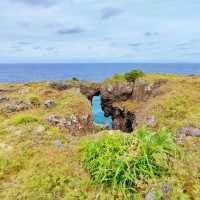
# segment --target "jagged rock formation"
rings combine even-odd
[[[152,84],[148,84],[142,81],[137,81],[136,83],[132,83],[125,81],[120,81],[114,84],[110,84],[106,87],[102,84],[96,82],[86,81],[80,81],[76,80],[77,81],[52,82],[48,85],[52,88],[62,91],[63,90],[68,90],[72,88],[78,89],[82,94],[86,96],[89,101],[92,102],[92,97],[101,95],[101,105],[106,117],[111,116],[113,121],[113,129],[117,130],[121,130],[125,132],[132,132],[136,125],[136,115],[134,110],[130,110],[126,108],[122,108],[115,103],[121,102],[125,102],[129,100],[139,102],[143,101],[151,95],[154,95],[159,87],[167,81],[165,80],[159,80]]]
[[[160,86],[167,82],[164,80],[160,80],[152,84],[147,84],[143,82],[139,82],[135,83],[135,84],[124,81],[117,84],[106,87],[101,87],[101,92],[102,108],[105,113],[106,118],[107,117],[111,116],[113,121],[113,128],[114,130],[118,129],[123,131],[126,132],[132,132],[134,129],[136,125],[136,116],[134,111],[126,108],[122,108],[118,106],[116,106],[116,102],[121,102],[125,101],[130,100],[138,102],[146,100],[150,95],[155,94],[155,93]]]
[[[94,96],[99,96],[100,94],[100,92],[101,84],[96,82],[88,81],[68,81],[64,82],[50,82],[49,85],[51,88],[59,90],[65,90],[73,88],[78,88],[83,95],[84,95],[91,101]]]
[[[58,115],[50,115],[47,119],[48,124],[52,126],[57,126],[62,129],[67,129],[70,134],[74,136],[83,135],[85,135],[89,133],[92,133],[94,128],[92,120],[92,116],[91,113],[86,113],[83,115],[79,114],[79,115],[72,114],[71,116],[67,117],[62,117]]]
[[[104,112],[106,117],[107,117],[111,116],[113,121],[113,129],[117,130],[117,129],[121,130],[125,132],[132,132],[134,127],[135,119],[135,114],[125,110],[119,109],[121,108],[115,107],[114,108],[113,103],[117,101],[123,101],[127,100],[132,97],[133,91],[133,85],[127,82],[123,82],[114,86],[104,87],[101,88],[101,96],[102,108]]]
[[[3,113],[10,113],[22,111],[30,109],[34,108],[33,107],[30,102],[25,101],[21,100],[21,101],[12,102],[5,105],[0,108],[0,111]]]

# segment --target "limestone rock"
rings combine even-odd
[[[38,134],[43,134],[45,130],[45,127],[41,125],[35,128],[35,132]]]
[[[33,107],[31,103],[26,101],[15,101],[17,102],[12,102],[10,103],[5,105],[1,110],[3,112],[8,113],[17,112],[30,109]]]
[[[3,93],[9,93],[16,92],[18,90],[11,88],[7,88],[9,89],[0,89],[0,94]]]
[[[155,196],[150,192],[148,192],[145,196],[144,200],[156,200]]]
[[[57,139],[57,140],[54,141],[54,145],[58,148],[63,149],[64,147],[64,143],[63,145],[62,141]]]
[[[200,129],[199,128],[187,127],[183,127],[182,129],[181,127],[180,133],[181,135],[188,136],[200,137]]]
[[[156,120],[154,116],[149,116],[146,118],[145,125],[145,126],[149,127],[153,127],[156,123]]]
[[[5,96],[0,96],[0,103],[9,101],[9,98]]]
[[[74,136],[82,134],[87,134],[91,132],[93,132],[93,125],[91,115],[83,115],[85,116],[77,115],[77,116],[73,114],[71,116],[67,118],[61,117],[57,115],[50,115],[47,120],[49,124],[50,125],[55,126],[59,126],[57,127],[63,128],[68,130],[70,134]]]
[[[45,108],[50,108],[56,105],[56,103],[52,100],[46,100],[44,103]]]

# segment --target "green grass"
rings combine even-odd
[[[11,123],[14,125],[24,125],[35,122],[39,122],[40,121],[38,117],[35,117],[29,114],[19,114],[15,116],[11,119]]]
[[[20,84],[1,84],[0,88],[15,88],[16,92],[5,94],[11,101],[22,100],[41,103],[29,110],[25,110],[18,113],[0,114],[0,199],[10,200],[14,199],[43,200],[86,199],[91,200],[96,199],[105,200],[138,199],[142,200],[147,192],[151,190],[157,199],[161,199],[161,190],[163,183],[169,183],[172,187],[168,200],[185,199],[199,199],[200,193],[200,173],[199,169],[200,157],[200,138],[187,137],[181,146],[175,145],[173,134],[180,126],[190,126],[199,127],[200,121],[200,78],[171,75],[149,74],[141,78],[149,84],[161,79],[167,79],[168,83],[162,86],[156,94],[142,104],[141,111],[145,110],[148,116],[155,116],[156,124],[153,128],[155,132],[145,129],[140,129],[129,135],[116,131],[95,134],[76,137],[70,136],[66,130],[48,126],[47,117],[53,114],[68,118],[73,114],[84,116],[92,111],[90,103],[77,89],[62,91],[50,88],[47,82]],[[141,106],[132,100],[125,102],[119,102],[115,105],[130,110],[137,110]],[[106,80],[108,86],[118,85],[125,81],[124,75],[116,75]],[[42,105],[48,98],[55,101],[56,105],[50,109],[46,109]],[[54,141],[62,141],[63,147],[59,148]],[[84,82],[86,86],[92,85],[97,88],[96,83]],[[67,84],[79,84],[79,81],[66,81]],[[43,132],[38,132],[38,127],[43,127]],[[5,106],[8,102],[3,102],[0,106]],[[167,127],[168,132],[162,127]]]
[[[170,159],[176,157],[177,149],[174,138],[173,138],[172,134],[164,130],[160,131],[159,133],[155,133],[144,129],[141,129],[130,135],[125,135],[121,134],[111,135],[105,132],[103,136],[95,140],[89,141],[84,147],[84,166],[89,172],[93,181],[96,183],[101,183],[114,189],[118,188],[123,191],[124,194],[137,192],[137,182],[141,181],[145,184],[148,180],[157,177],[165,176],[169,175],[169,171]]]

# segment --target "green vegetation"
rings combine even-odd
[[[30,97],[29,100],[31,104],[35,106],[39,106],[40,105],[40,101],[38,97]]]
[[[80,80],[76,77],[72,77],[72,80],[74,81],[78,81]]]
[[[84,156],[84,160],[85,166],[90,173],[93,180],[97,183],[102,183],[107,186],[111,186],[113,189],[120,188],[125,195],[128,192],[135,193],[137,190],[137,182],[140,181],[145,182],[155,177],[165,176],[169,174],[170,159],[176,157],[177,148],[172,134],[163,129],[158,133],[156,133],[143,129],[137,131],[131,135],[121,135],[123,134],[109,135],[106,131],[103,136],[95,140],[89,142],[84,149],[85,153]]]
[[[18,115],[14,116],[16,117],[11,118],[11,120],[12,124],[17,125],[26,124],[34,122],[38,122],[39,120],[38,118],[33,116],[29,114],[30,115],[24,114],[26,115],[20,114]]]
[[[112,77],[108,78],[105,80],[104,79],[103,86],[105,87],[109,87],[111,85],[121,84],[122,82],[126,81],[124,74],[114,74]]]
[[[200,158],[200,138],[194,137],[186,137],[177,144],[175,138],[177,131],[183,126],[199,127],[200,121],[200,77],[195,77],[157,74],[146,74],[139,78],[147,83],[152,84],[160,80],[168,80],[151,97],[142,102],[138,102],[131,100],[118,102],[114,105],[126,110],[136,111],[138,118],[138,129],[129,135],[118,131],[104,131],[96,134],[72,137],[67,130],[48,125],[47,116],[56,115],[67,118],[73,115],[78,115],[83,117],[91,111],[90,102],[76,89],[60,90],[60,86],[51,87],[48,82],[43,82],[23,84],[1,84],[0,89],[16,89],[16,91],[2,94],[11,100],[0,103],[0,109],[4,107],[11,102],[22,101],[29,102],[33,105],[30,109],[9,113],[0,112],[0,199],[11,200],[15,199],[42,200],[81,200],[85,199],[90,200],[96,199],[101,200],[121,200],[126,199],[142,200],[149,192],[157,199],[163,199],[163,185],[170,185],[166,200],[182,200],[199,199],[200,193],[200,172],[199,168]],[[124,75],[117,74],[106,80],[103,84],[108,86],[116,84],[127,83]],[[148,129],[141,128],[147,116],[155,116],[155,125]],[[42,106],[45,101],[50,99],[56,102],[55,106],[49,109]],[[80,84],[79,81],[68,80],[62,82],[61,87],[72,84]],[[93,85],[98,86],[94,83],[84,81],[85,86]]]
[[[145,75],[144,74],[141,70],[133,69],[135,70],[132,70],[124,75],[126,80],[129,82],[133,82],[133,83],[139,78]]]

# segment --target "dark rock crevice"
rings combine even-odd
[[[114,106],[114,103],[123,101],[132,100],[137,102],[146,101],[149,97],[149,96],[153,95],[157,92],[161,85],[165,84],[167,80],[159,80],[152,84],[148,84],[141,82],[133,84],[134,83],[122,82],[118,85],[107,87],[108,88],[101,87],[101,95],[102,109],[105,113],[106,118],[107,117],[111,116],[113,121],[113,127],[111,127],[115,130],[120,130],[124,132],[130,133],[131,132],[135,129],[136,125],[136,112],[132,111]]]
[[[118,83],[118,84],[105,87],[100,83],[84,81],[76,81],[72,83],[57,84],[55,83],[51,84],[50,86],[55,89],[59,89],[64,90],[62,89],[78,88],[82,94],[86,96],[88,100],[92,103],[93,96],[101,96],[101,106],[104,113],[105,117],[112,117],[112,128],[115,130],[120,130],[124,132],[130,133],[135,129],[136,125],[136,113],[132,111],[123,108],[117,107],[114,103],[122,101],[132,100],[137,102],[146,101],[149,96],[157,94],[156,93],[162,84],[163,85],[168,81],[164,80],[159,80],[152,84],[147,84],[143,82],[130,83],[126,81]]]

